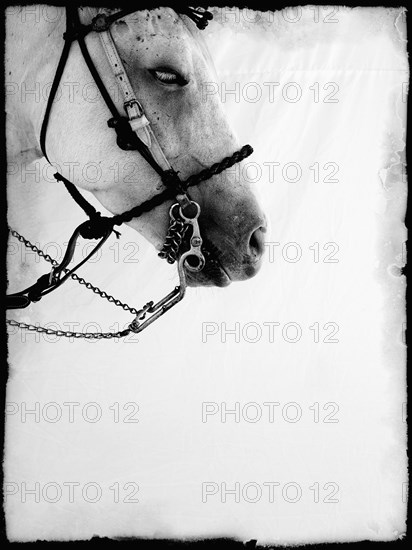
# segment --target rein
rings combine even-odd
[[[170,209],[170,225],[163,249],[158,255],[171,263],[177,261],[187,231],[191,228],[190,248],[180,255],[178,262],[180,285],[157,303],[149,302],[139,311],[111,297],[113,302],[134,313],[136,317],[126,330],[115,333],[76,333],[52,330],[11,320],[6,321],[9,325],[68,337],[101,338],[123,337],[132,332],[140,332],[183,298],[186,287],[185,269],[199,272],[205,265],[198,221],[200,206],[189,198],[188,189],[207,180],[246,158],[254,151],[250,145],[243,146],[240,150],[183,181],[169,163],[158,142],[141,105],[135,95],[110,32],[110,24],[137,10],[122,10],[111,15],[97,13],[88,26],[80,22],[78,9],[68,5],[66,9],[66,31],[63,36],[65,42],[58,64],[48,100],[40,133],[40,145],[45,158],[50,162],[46,150],[47,129],[53,104],[69,55],[72,43],[77,40],[84,59],[112,116],[106,123],[116,131],[116,143],[122,150],[137,150],[160,177],[165,187],[163,191],[129,210],[109,217],[103,216],[85,199],[75,185],[58,172],[54,174],[56,180],[62,182],[72,198],[82,209],[89,218],[77,227],[69,241],[63,260],[59,263],[49,257],[14,230],[10,232],[27,246],[52,263],[53,269],[39,278],[36,283],[21,291],[7,296],[6,309],[20,309],[40,300],[43,296],[55,290],[69,278],[76,279],[95,291],[103,297],[108,297],[106,293],[77,276],[75,272],[101,248],[113,231],[118,239],[120,235],[114,228],[146,213],[168,200],[177,199]],[[110,65],[123,93],[126,117],[120,114],[103,83],[88,51],[85,38],[91,32],[97,32]],[[72,268],[67,268],[73,258],[78,237],[100,240],[85,258]],[[184,13],[190,17],[203,30],[213,16],[205,10],[199,11],[192,8],[185,8]],[[144,320],[148,312],[150,317]]]

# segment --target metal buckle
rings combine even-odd
[[[123,105],[126,112],[127,114],[127,109],[136,106],[140,114],[144,114],[143,113],[140,103],[137,101],[138,100],[134,98],[127,101],[125,101]]]

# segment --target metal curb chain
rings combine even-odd
[[[40,326],[25,323],[16,321],[12,319],[7,319],[7,324],[11,326],[17,327],[21,329],[25,329],[34,332],[40,333],[44,333],[50,335],[55,335],[61,337],[73,338],[78,339],[108,339],[125,337],[130,333],[130,329],[126,329],[115,333],[107,332],[109,333],[77,332],[66,331],[50,329]]]
[[[70,338],[99,339],[106,339],[117,338],[126,336],[130,333],[130,329],[127,329],[113,333],[103,333],[78,332],[55,330],[39,326],[19,322],[12,319],[7,319],[6,323],[11,326],[15,326],[26,329],[31,331]],[[72,272],[71,278],[100,296],[106,299],[110,302],[126,311],[126,310],[137,316],[140,311],[136,309],[108,294],[76,274]],[[46,254],[39,248],[26,239],[15,230],[10,229],[10,233],[28,248],[35,252],[41,257],[53,265],[54,267],[60,264],[56,261],[50,255]],[[67,273],[69,269],[63,270]]]
[[[169,264],[172,264],[177,261],[177,256],[188,228],[187,224],[181,220],[177,219],[172,221],[169,227],[162,250],[158,254],[159,258],[166,259]]]
[[[119,300],[108,294],[107,293],[78,275],[76,273],[72,273],[70,277],[75,280],[80,284],[91,290],[96,294],[106,299],[110,302],[123,309],[137,316],[138,310]],[[52,264],[55,267],[60,264],[56,261],[50,255],[46,254],[40,249],[22,236],[17,231],[10,229],[11,234],[26,246],[35,252],[41,257]],[[64,269],[65,273],[69,273],[70,269]]]

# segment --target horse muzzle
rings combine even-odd
[[[203,242],[201,250],[205,260],[204,267],[196,272],[187,271],[187,286],[214,286],[223,287],[228,286],[231,282],[247,280],[255,276],[262,266],[265,248],[266,221],[259,219],[254,228],[244,235],[224,240],[222,244],[216,246],[217,236],[210,235],[201,227]]]

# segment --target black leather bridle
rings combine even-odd
[[[168,200],[177,198],[186,218],[194,217],[193,212],[194,204],[200,209],[189,197],[188,188],[208,179],[249,156],[253,151],[250,145],[246,145],[232,155],[182,182],[178,174],[172,167],[165,170],[154,157],[150,148],[138,137],[137,132],[132,129],[131,121],[119,113],[92,60],[84,38],[91,32],[102,33],[108,31],[112,23],[138,10],[134,9],[125,9],[110,15],[99,13],[93,18],[90,24],[81,24],[77,7],[67,6],[66,11],[66,31],[63,36],[65,42],[52,84],[40,133],[40,145],[45,158],[50,162],[46,150],[46,135],[53,103],[60,83],[73,42],[77,41],[85,61],[112,116],[106,123],[115,130],[117,144],[122,150],[137,150],[142,156],[159,175],[165,187],[163,191],[128,211],[109,217],[104,217],[84,198],[75,185],[58,172],[54,174],[55,179],[63,183],[71,196],[90,218],[76,228],[69,242],[63,260],[48,273],[39,278],[37,282],[24,290],[7,296],[7,308],[13,309],[26,307],[57,288],[94,254],[104,243],[113,231],[119,236],[114,227],[141,215]],[[98,239],[99,241],[88,256],[69,271],[67,267],[73,258],[76,242],[79,236],[88,239]],[[208,12],[185,8],[184,13],[190,17],[201,30],[213,16]],[[130,106],[126,100],[124,106],[126,114]],[[135,101],[140,109],[140,104]]]

